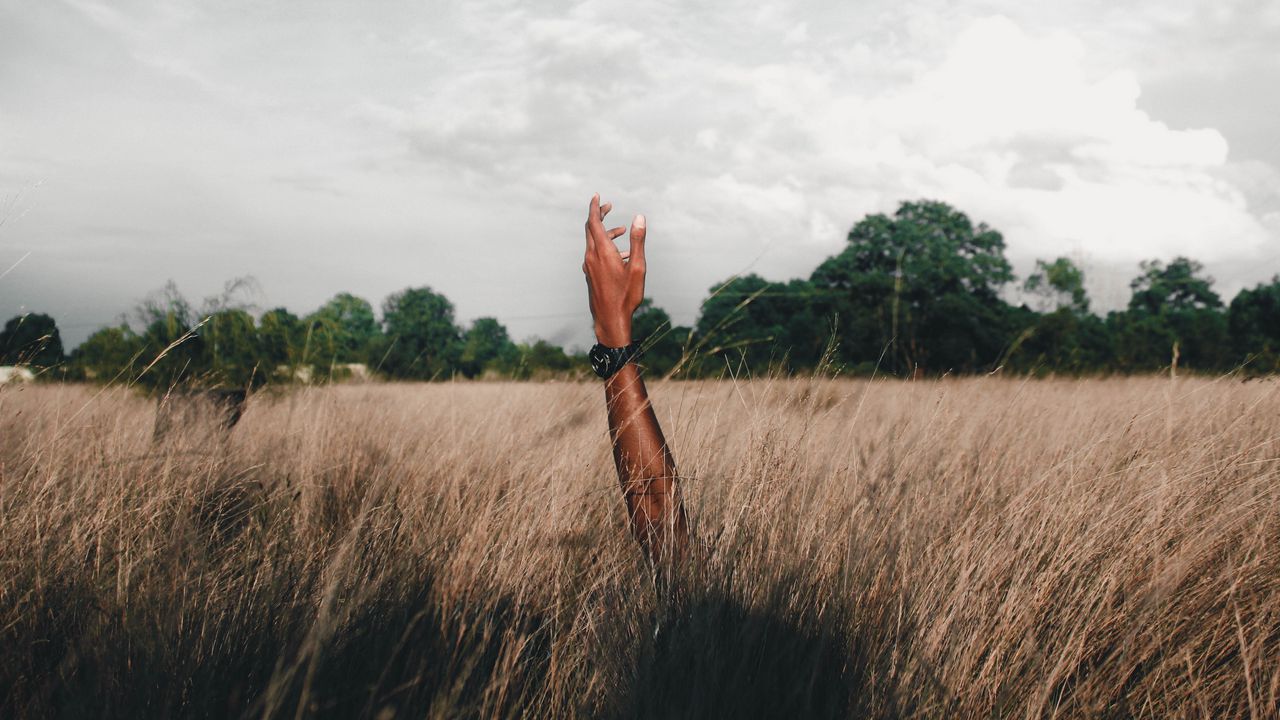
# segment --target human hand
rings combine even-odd
[[[628,231],[626,227],[618,227],[606,230],[603,224],[604,218],[612,208],[610,203],[601,204],[599,194],[592,197],[586,224],[586,249],[583,267],[589,291],[589,301],[598,342],[608,347],[622,347],[631,344],[632,315],[643,299],[646,267],[645,262],[645,244],[646,228],[644,215],[636,215],[630,230],[630,250],[619,252],[613,241]]]

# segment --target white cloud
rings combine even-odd
[[[1247,209],[1240,191],[1220,174],[1227,157],[1227,141],[1213,129],[1174,130],[1138,109],[1140,86],[1133,72],[1122,67],[1098,76],[1087,71],[1085,46],[1067,33],[1033,37],[1008,18],[997,16],[972,21],[953,37],[940,62],[882,90],[869,90],[856,81],[876,59],[866,54],[782,55],[779,59],[755,63],[720,59],[667,34],[648,35],[579,19],[531,22],[523,50],[517,40],[501,70],[459,75],[419,109],[412,136],[424,153],[473,169],[486,164],[506,178],[537,177],[543,167],[582,168],[613,161],[612,173],[574,173],[575,178],[611,177],[616,187],[675,204],[687,196],[693,208],[678,214],[688,218],[701,241],[716,247],[740,246],[742,238],[714,233],[716,226],[788,229],[797,253],[813,242],[833,249],[839,238],[812,234],[829,224],[809,222],[815,216],[855,219],[866,210],[891,210],[896,201],[926,195],[952,201],[978,218],[1019,229],[1008,238],[1013,253],[1037,253],[1079,245],[1102,261],[1126,262],[1183,251],[1211,261],[1251,252],[1272,239],[1263,224]],[[791,21],[779,6],[765,6],[753,20],[756,28],[771,28]],[[546,66],[607,71],[544,73]],[[898,68],[879,68],[880,75],[895,75]]]
[[[1132,262],[1148,256],[1187,252],[1209,261],[1240,256],[1274,240],[1247,208],[1240,190],[1218,176],[1227,159],[1227,141],[1213,129],[1174,131],[1136,107],[1140,89],[1132,73],[1122,69],[1096,79],[1088,77],[1081,68],[1082,46],[1066,37],[1034,38],[1003,17],[977,21],[960,33],[943,63],[900,90],[869,101],[872,147],[900,148],[906,158],[928,158],[912,170],[909,184],[951,200],[971,214],[1023,229],[1008,238],[1012,252],[1060,251],[1079,243],[1093,257],[1110,262]],[[1020,180],[1030,169],[1056,181],[1041,187],[1027,187]],[[851,165],[861,148],[846,148]]]

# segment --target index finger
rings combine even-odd
[[[595,193],[592,197],[589,207],[588,215],[586,223],[586,241],[587,251],[591,251],[595,249],[597,236],[603,233],[603,227],[600,212],[600,201],[599,194]]]

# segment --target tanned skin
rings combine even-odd
[[[634,534],[652,563],[684,557],[689,534],[674,461],[649,400],[644,381],[635,362],[630,362],[605,381],[605,395],[614,459]],[[591,200],[586,226],[586,251],[583,265],[597,340],[606,347],[623,347],[632,343],[632,317],[644,296],[646,223],[643,215],[636,215],[630,229],[630,249],[620,252],[613,241],[628,232],[626,227],[605,228],[604,219],[612,207],[610,203],[601,204],[598,193]]]

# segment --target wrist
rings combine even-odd
[[[595,332],[597,340],[603,346],[614,348],[624,347],[631,344],[632,340],[630,322],[623,325],[616,325],[607,327],[599,324],[596,325]]]

